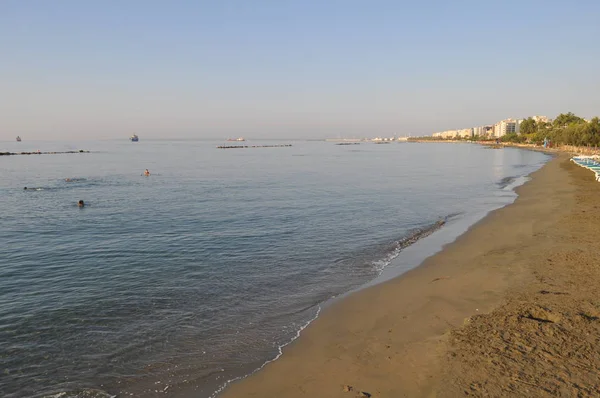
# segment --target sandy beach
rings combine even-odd
[[[600,270],[597,259],[600,254],[598,199],[600,188],[592,173],[569,162],[567,154],[560,154],[532,175],[532,180],[519,188],[515,203],[491,213],[454,242],[413,270],[395,279],[357,292],[327,308],[284,353],[280,359],[267,365],[259,372],[228,387],[221,397],[369,397],[542,396],[595,396],[600,394],[598,373],[600,369]]]

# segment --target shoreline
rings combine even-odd
[[[552,180],[552,174],[567,156],[559,154],[532,175],[532,180],[516,189],[518,196],[514,203],[493,211],[472,226],[453,243],[445,246],[442,251],[428,258],[420,265],[402,275],[374,286],[367,287],[326,308],[319,317],[303,332],[303,336],[284,348],[285,355],[244,379],[231,384],[218,396],[227,397],[276,396],[353,396],[344,391],[343,386],[350,386],[352,391],[364,391],[375,396],[418,396],[433,392],[442,372],[440,346],[448,339],[448,330],[457,330],[464,320],[473,315],[490,311],[499,305],[506,292],[529,278],[524,266],[516,273],[494,267],[494,275],[483,275],[481,270],[474,266],[462,267],[456,264],[474,258],[469,246],[479,242],[491,253],[502,243],[496,240],[492,243],[481,240],[482,232],[493,235],[499,224],[504,224],[502,230],[509,231],[513,229],[505,219],[506,213],[520,213],[524,207],[533,207],[529,193]],[[475,251],[483,258],[485,250],[481,248]],[[390,301],[407,304],[399,306],[390,305]],[[417,281],[424,286],[420,289],[414,286]],[[469,295],[456,294],[469,289]],[[549,203],[546,209],[556,212]],[[440,295],[440,289],[446,296],[444,301]],[[535,221],[530,218],[528,228]]]
[[[214,398],[222,396],[231,385],[242,382],[246,379],[252,377],[258,372],[262,371],[267,365],[280,359],[290,345],[294,344],[304,330],[317,320],[322,312],[342,301],[348,297],[361,291],[390,281],[400,277],[409,271],[419,267],[424,261],[438,253],[469,230],[492,212],[504,207],[511,205],[518,196],[516,190],[529,180],[529,174],[518,177],[524,180],[509,188],[514,195],[510,202],[497,205],[485,211],[459,216],[451,214],[431,226],[431,230],[418,230],[417,236],[425,232],[423,237],[402,248],[401,252],[402,259],[397,262],[396,255],[386,267],[372,280],[366,282],[362,285],[327,300],[319,304],[316,315],[298,330],[298,334],[288,342],[278,347],[279,353],[273,358],[266,361],[259,367],[244,375],[239,376],[229,380],[210,396]],[[548,153],[549,157],[554,154]],[[509,184],[513,184],[516,180]]]
[[[220,385],[209,397],[214,398],[221,397],[223,392],[228,389],[230,385],[251,377],[271,363],[277,361],[284,353],[288,346],[292,344],[301,336],[302,332],[318,319],[322,311],[343,300],[350,295],[399,277],[409,270],[417,267],[427,258],[442,250],[445,245],[449,244],[465,232],[462,227],[467,229],[498,208],[494,208],[482,214],[475,214],[471,217],[452,220],[456,215],[450,215],[439,221],[425,228],[415,230],[414,234],[407,236],[408,245],[399,248],[401,253],[415,249],[417,254],[413,253],[411,259],[416,256],[419,260],[410,263],[418,265],[408,268],[398,267],[390,273],[389,265],[393,264],[398,255],[394,256],[390,263],[381,270],[378,276],[351,290],[330,298],[316,305],[315,315],[299,328],[294,336],[287,342],[277,347],[278,353],[272,358],[267,360],[258,367],[245,374],[236,377],[227,381],[224,385]],[[425,243],[433,234],[441,234],[441,238],[433,246],[433,252],[415,246]],[[184,389],[176,396],[189,396],[188,389]],[[448,232],[446,228],[450,225],[452,231]],[[458,233],[454,228],[458,225]],[[502,206],[509,206],[512,202]]]

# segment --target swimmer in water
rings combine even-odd
[[[148,169],[145,169],[144,174],[144,176],[150,176],[150,173]]]
[[[78,203],[78,207],[84,207],[85,205],[83,200],[79,200]]]

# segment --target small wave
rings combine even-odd
[[[54,394],[46,395],[41,398],[115,398],[117,395],[111,395],[104,391],[95,389],[82,389],[78,390],[61,392]]]
[[[502,186],[501,187],[502,190],[507,191],[512,191],[516,188],[522,185],[531,179],[527,176],[521,176],[519,177],[515,177],[511,179],[508,183]]]
[[[412,233],[394,243],[392,250],[384,257],[373,262],[373,266],[378,273],[381,273],[385,267],[391,263],[401,252],[404,249],[422,239],[430,235],[445,225],[448,219],[453,218],[459,214],[453,214],[423,228],[411,231]]]
[[[516,176],[509,176],[501,179],[497,184],[497,186],[501,189],[503,189],[509,185],[519,177]]]
[[[28,191],[52,191],[73,190],[77,190],[83,188],[88,188],[98,186],[113,186],[126,185],[130,184],[130,181],[125,179],[119,178],[112,179],[104,178],[87,178],[76,177],[72,178],[66,178],[61,180],[50,186],[26,186],[21,190]],[[152,174],[156,176],[161,174]]]
[[[228,380],[217,389],[213,393],[209,398],[214,398],[226,388],[227,386],[236,381],[244,379],[263,369],[266,365],[279,359],[283,354],[283,348],[290,344],[298,338],[300,337],[302,331],[308,327],[313,321],[317,319],[321,311],[321,306],[318,304],[316,314],[302,326],[298,330],[294,336],[287,342],[283,344],[278,346],[278,353],[273,359],[265,361],[261,366],[257,368],[253,371],[243,376],[239,376]]]
[[[446,222],[460,216],[464,215],[464,212],[459,212],[455,213],[452,213],[448,215],[444,218],[444,222],[445,220]]]

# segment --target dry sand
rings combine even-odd
[[[453,243],[415,269],[393,280],[355,293],[326,309],[319,319],[306,329],[298,340],[286,348],[282,357],[259,372],[229,387],[221,397],[387,397],[522,396],[600,396],[599,378],[600,364],[600,233],[600,187],[591,173],[569,162],[567,155],[560,155],[536,172],[531,181],[518,189],[519,197],[514,204],[493,212]]]

